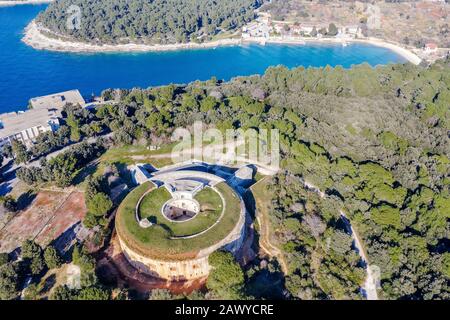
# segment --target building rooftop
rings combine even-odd
[[[78,90],[72,90],[64,92],[57,93],[45,96],[37,97],[30,99],[31,106],[35,109],[44,108],[55,108],[62,109],[65,105],[69,103],[74,104],[78,104],[81,106],[85,106],[85,101]]]
[[[60,111],[55,110],[41,109],[34,109],[23,112],[16,113],[16,112],[1,114],[0,117],[0,140],[20,132],[24,130],[38,126],[47,126],[50,120],[56,121],[59,116],[60,118]]]

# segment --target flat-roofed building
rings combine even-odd
[[[58,119],[61,115],[59,110],[51,109],[47,109],[34,109],[23,112],[15,112],[3,114],[0,115],[0,146],[11,142],[11,140],[18,140],[27,145],[31,144],[36,139],[38,135],[44,132],[57,130],[59,127],[59,121]]]
[[[61,109],[67,104],[74,104],[74,105],[78,104],[83,108],[85,104],[85,101],[78,90],[71,90],[65,92],[57,93],[45,96],[37,97],[30,100],[31,107],[34,109],[51,108]]]

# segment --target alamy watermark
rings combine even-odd
[[[367,16],[367,25],[368,29],[380,29],[381,27],[381,11],[379,6],[374,4],[373,4],[368,3],[367,6],[365,13]]]
[[[66,28],[69,30],[79,30],[81,27],[81,8],[76,5],[72,5],[67,8],[67,12],[68,16],[66,22]]]
[[[280,150],[279,131],[275,129],[237,129],[220,130],[216,128],[210,128],[205,130],[206,126],[201,122],[195,122],[192,129],[192,132],[185,128],[177,128],[172,135],[172,141],[176,143],[172,150],[171,155],[173,163],[189,162],[194,160],[224,165],[246,163],[264,167],[275,172],[279,170],[280,160]]]

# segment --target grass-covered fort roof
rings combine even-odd
[[[161,206],[171,197],[164,187],[157,188],[150,182],[146,182],[135,189],[127,196],[118,208],[116,219],[116,229],[121,239],[131,249],[150,258],[162,260],[181,260],[195,258],[200,250],[209,248],[226,238],[233,230],[238,223],[241,215],[241,207],[240,200],[236,193],[224,182],[218,184],[212,189],[208,187],[199,192],[196,196],[196,200],[202,205],[211,209],[207,215],[202,216],[202,211],[190,221],[179,223],[171,222],[162,217]],[[148,228],[141,228],[136,218],[136,208],[140,198],[151,189],[154,189],[143,198],[138,208],[143,218],[152,216],[154,224]],[[197,233],[197,236],[190,238],[176,238]]]

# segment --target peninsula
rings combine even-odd
[[[282,0],[58,0],[47,6],[22,6],[0,9],[0,71],[0,104],[28,106],[26,111],[0,113],[0,300],[179,300],[172,314],[218,314],[218,308],[188,309],[189,300],[213,300],[230,308],[243,302],[249,308],[277,306],[269,300],[287,300],[301,310],[303,300],[450,300],[450,178],[450,63],[447,1],[385,2]],[[229,45],[233,47],[160,54],[68,54],[38,51],[24,46],[20,34],[28,23],[23,41],[38,49],[75,52],[156,51],[201,48]],[[146,303],[147,312],[153,314],[157,307]]]

